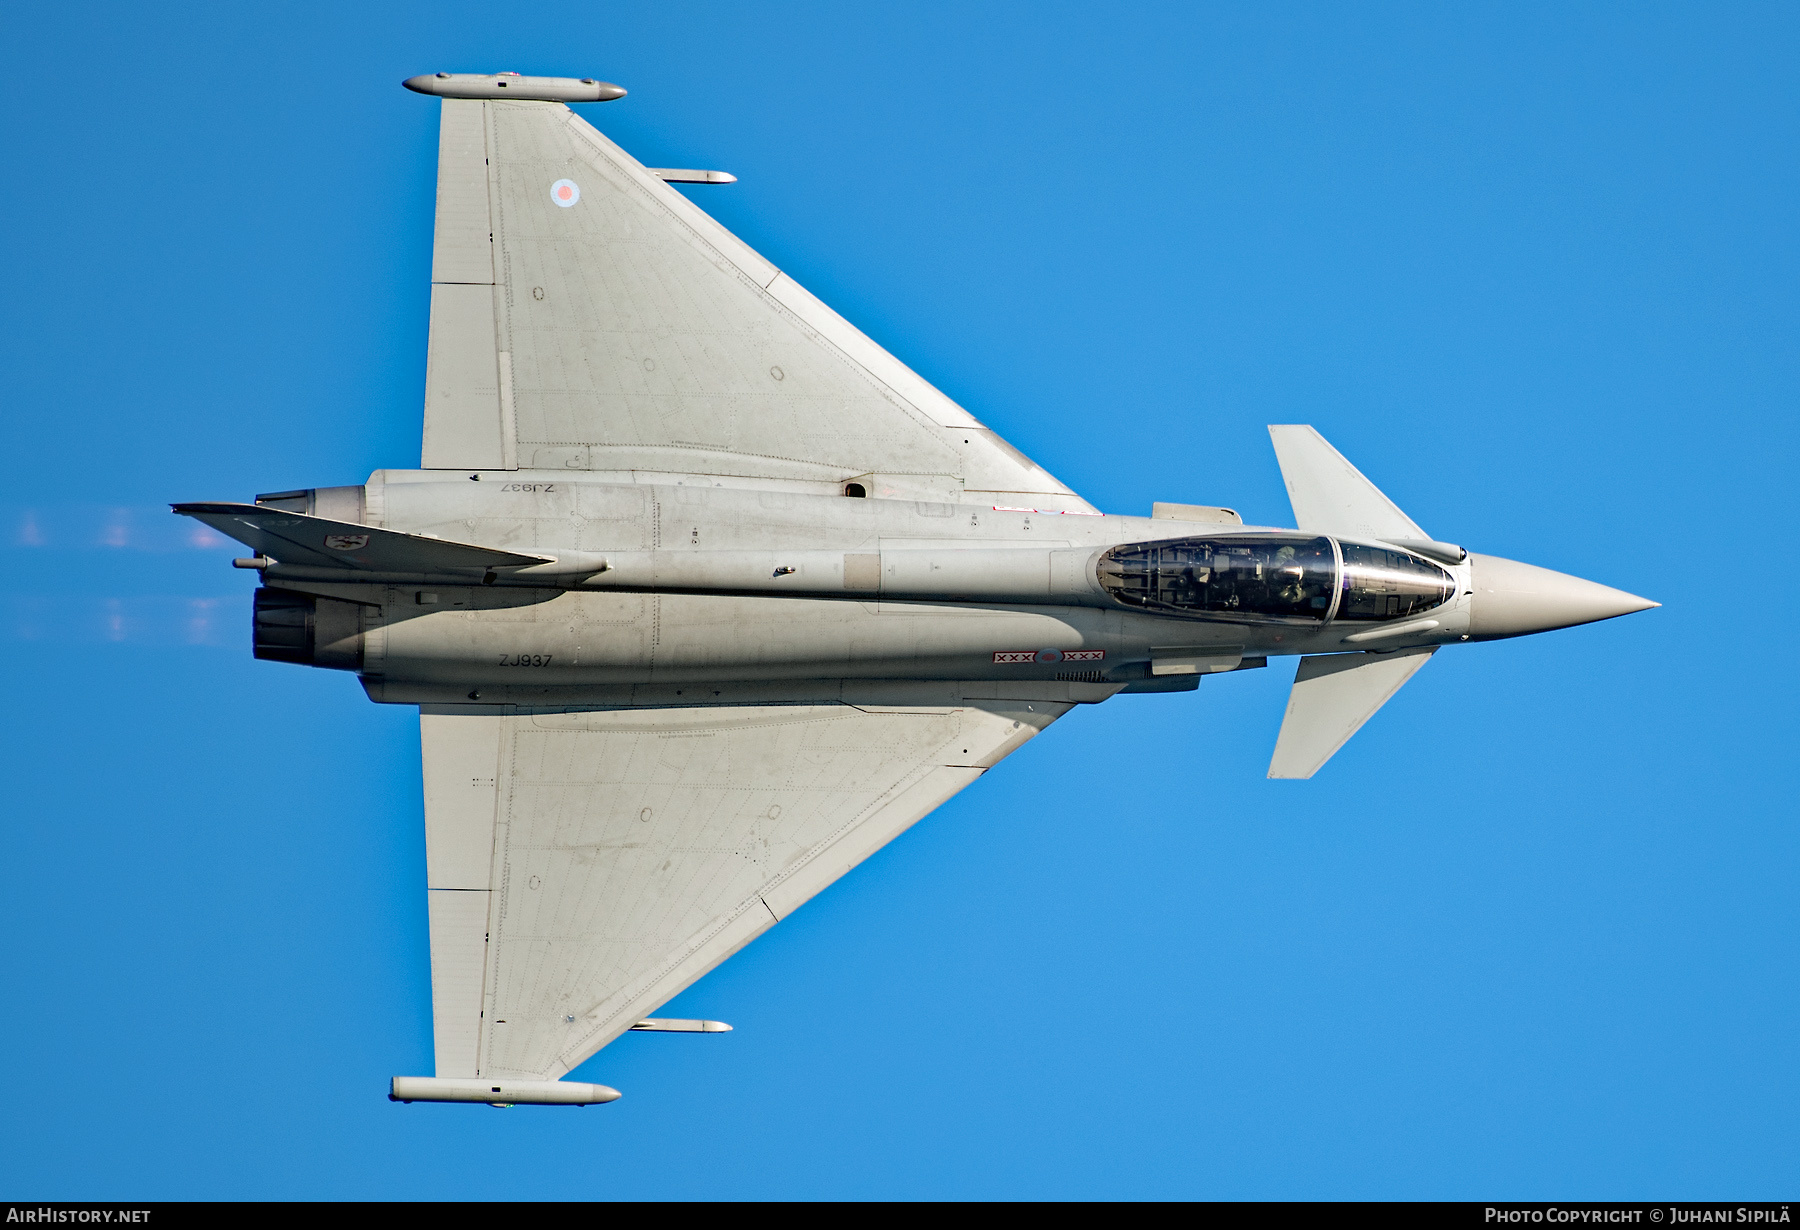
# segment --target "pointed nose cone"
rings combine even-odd
[[[1499,557],[1471,554],[1473,599],[1469,634],[1473,639],[1484,640],[1526,635],[1612,618],[1659,606],[1656,602],[1569,575]]]

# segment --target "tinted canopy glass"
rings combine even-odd
[[[1101,584],[1120,602],[1139,608],[1174,613],[1269,617],[1323,621],[1329,613],[1337,567],[1330,538],[1259,536],[1194,538],[1121,546],[1104,554],[1097,572]]]
[[[1341,596],[1336,616],[1340,620],[1376,621],[1415,615],[1439,606],[1454,595],[1455,581],[1446,570],[1428,561],[1401,551],[1341,542],[1344,570]]]

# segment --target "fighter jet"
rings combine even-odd
[[[598,80],[437,73],[404,84],[442,101],[421,466],[377,471],[364,483],[173,507],[252,548],[254,656],[356,674],[371,701],[420,709],[436,1074],[392,1079],[393,1100],[587,1105],[619,1097],[610,1087],[560,1079],[627,1030],[718,1032],[723,1023],[656,1019],[658,1008],[1078,705],[1195,689],[1203,678],[1299,659],[1268,777],[1309,778],[1442,646],[1513,637],[1619,616],[1657,604],[1599,584],[1433,539],[1309,426],[1271,426],[1295,526],[1250,526],[1230,507],[1155,502],[1150,517],[1104,514],[922,379],[669,185],[731,183],[727,172],[645,167],[568,108],[626,93]]]

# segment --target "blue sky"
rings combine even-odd
[[[10,561],[0,640],[14,669],[6,723],[7,1051],[17,1100],[0,1127],[0,1195],[10,1198],[1300,1197],[1781,1198],[1797,1177],[1795,669],[1778,636],[1793,612],[1800,15],[1789,5],[740,5],[550,4],[11,5],[0,18],[13,72],[0,226],[11,290],[0,302]],[[163,505],[362,479],[418,460],[437,107],[397,83],[436,69],[602,76],[632,93],[583,113],[649,165],[724,167],[742,182],[695,197],[764,254],[1104,510],[1144,514],[1154,499],[1228,504],[1267,524],[1289,519],[1264,424],[1312,422],[1434,536],[1599,580],[1666,604],[1625,621],[1442,653],[1313,782],[1264,781],[1290,666],[1078,711],[687,993],[667,1011],[733,1021],[730,1036],[624,1038],[576,1073],[624,1089],[620,1103],[581,1111],[389,1105],[386,1078],[431,1070],[422,831],[414,712],[368,704],[351,678],[249,659],[249,580]]]

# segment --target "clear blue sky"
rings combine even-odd
[[[9,5],[0,20],[11,75],[0,209],[6,584],[5,992],[11,1107],[0,1123],[0,1197],[1786,1197],[1798,1175],[1794,622],[1800,11],[1784,4],[1309,5],[83,4]],[[583,113],[648,164],[727,168],[742,182],[695,196],[745,239],[1103,509],[1142,514],[1155,499],[1228,504],[1267,524],[1289,517],[1264,424],[1313,422],[1434,536],[1588,577],[1663,601],[1662,610],[1579,630],[1444,652],[1311,783],[1264,781],[1291,665],[1079,711],[672,1004],[736,1024],[726,1037],[625,1037],[575,1074],[623,1088],[623,1102],[586,1111],[389,1105],[384,1082],[432,1062],[415,714],[367,703],[352,678],[249,659],[249,579],[160,506],[362,479],[418,460],[437,107],[397,83],[435,69],[602,76],[632,93]]]

